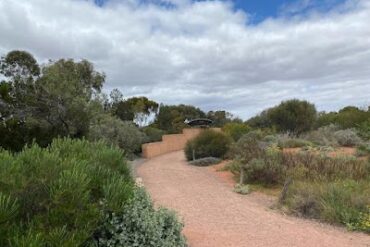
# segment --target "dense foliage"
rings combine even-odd
[[[137,189],[135,191],[133,200],[125,206],[121,212],[113,214],[109,213],[105,214],[104,222],[95,234],[95,243],[99,246],[115,247],[116,246],[134,246],[157,247],[182,247],[186,246],[186,242],[181,233],[183,225],[179,222],[175,213],[164,208],[155,209],[151,200],[143,189]]]
[[[211,130],[204,130],[195,138],[187,142],[185,149],[185,155],[188,160],[193,160],[197,159],[210,157],[219,158],[223,158],[228,151],[231,143],[230,138],[222,133]]]
[[[35,144],[19,153],[13,155],[6,151],[0,151],[0,246],[31,246],[30,243],[34,243],[34,246],[78,246],[91,236],[98,226],[101,219],[101,210],[120,211],[133,195],[133,184],[129,169],[120,150],[113,148],[108,148],[103,142],[91,143],[84,141],[74,141],[67,139],[55,139],[49,148],[45,149],[41,148]]]
[[[96,94],[100,92],[105,78],[104,74],[95,71],[93,65],[85,60],[78,62],[62,59],[55,62],[51,62],[41,68],[31,54],[21,51],[15,51],[9,53],[0,60],[1,73],[8,79],[1,82],[1,86],[0,103],[1,107],[0,118],[0,132],[2,136],[0,144],[3,148],[17,151],[21,150],[24,145],[31,143],[34,139],[40,146],[47,146],[55,136],[67,136],[80,138],[86,135],[88,131],[90,121],[93,114],[93,99]]]
[[[247,125],[243,123],[238,123],[234,122],[232,123],[228,123],[224,125],[222,129],[225,134],[231,137],[234,141],[238,141],[242,136],[252,130],[251,129],[248,125]]]
[[[161,105],[155,122],[155,127],[164,130],[169,133],[180,133],[187,125],[183,122],[187,119],[189,120],[199,118],[203,118],[207,115],[201,110],[193,106],[187,105],[170,106],[168,105]]]
[[[305,139],[296,139],[292,137],[282,135],[272,136],[264,136],[261,131],[252,131],[240,138],[233,149],[234,160],[229,169],[236,174],[241,176],[241,183],[255,183],[267,186],[282,185],[288,181],[293,181],[293,184],[289,187],[282,203],[295,213],[299,215],[320,219],[333,223],[343,224],[352,229],[370,232],[370,225],[369,195],[370,189],[370,163],[367,157],[367,144],[360,144],[357,152],[366,157],[359,159],[353,156],[333,156],[328,154],[322,146],[316,147]],[[334,126],[326,127],[307,135],[317,143],[343,145],[359,145],[359,137],[351,130],[339,130]],[[284,150],[285,147],[302,147],[301,151],[295,150]],[[327,149],[334,150],[332,147]]]
[[[104,140],[106,143],[120,147],[121,149],[125,151],[127,155],[131,156],[141,150],[141,145],[147,138],[144,133],[139,130],[132,122],[126,121],[124,122],[119,119],[112,116],[108,114],[101,114],[94,117],[93,121],[90,126],[88,137],[91,141]]]
[[[80,246],[84,244],[93,245],[99,241],[99,246],[122,246],[151,246],[155,247],[170,246],[185,246],[185,241],[181,233],[182,225],[173,213],[165,209],[155,210],[151,201],[142,189],[135,189],[134,183],[130,175],[130,171],[121,150],[107,147],[103,142],[89,143],[91,142],[66,139],[55,139],[49,148],[44,149],[34,145],[17,154],[13,155],[5,151],[0,151],[0,246]]]

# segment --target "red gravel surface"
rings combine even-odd
[[[175,152],[148,160],[137,168],[137,175],[142,178],[144,184],[154,200],[157,206],[164,206],[176,210],[185,223],[184,233],[188,240],[190,247],[242,247],[246,246],[257,247],[261,246],[288,247],[298,246],[321,247],[362,246],[370,246],[370,236],[365,234],[349,232],[344,229],[312,221],[284,215],[261,203],[266,201],[260,193],[254,193],[245,196],[234,193],[229,183],[217,175],[208,168],[191,166],[187,164],[183,152]]]

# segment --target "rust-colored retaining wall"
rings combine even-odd
[[[152,158],[157,156],[175,151],[183,150],[187,141],[196,137],[204,129],[198,128],[190,128],[188,129],[184,129],[182,134],[178,134],[164,135],[161,142],[156,142],[144,144],[142,146],[142,156],[145,158]],[[212,130],[221,131],[221,128],[212,128]]]

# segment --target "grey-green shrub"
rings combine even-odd
[[[335,132],[334,135],[339,145],[344,146],[349,146],[347,147],[355,146],[361,143],[362,142],[361,138],[357,135],[356,131],[352,129],[346,129],[344,130],[340,130]]]
[[[210,157],[205,157],[207,158],[203,158],[192,161],[189,162],[189,164],[196,166],[208,166],[220,163],[222,160],[218,158]]]
[[[229,150],[231,144],[231,140],[225,134],[211,130],[203,130],[198,136],[191,140],[186,143],[185,149],[185,153],[187,160],[193,160],[193,158],[197,159],[204,158],[208,157],[223,158]]]
[[[101,114],[98,116],[96,116],[93,122],[90,127],[88,137],[89,140],[94,141],[102,140],[109,144],[117,146],[124,150],[128,155],[132,155],[134,153],[139,152],[141,148],[141,144],[144,143],[147,137],[132,122],[125,122],[119,119],[108,114]]]
[[[331,125],[321,127],[317,130],[311,131],[303,135],[303,138],[314,143],[315,144],[322,146],[337,146],[339,145],[337,139],[334,134],[336,131],[340,130],[339,126],[333,124],[329,124]]]
[[[163,208],[155,209],[150,198],[144,190],[137,188],[134,197],[119,213],[105,213],[103,224],[95,233],[92,242],[97,246],[105,247],[116,246],[134,246],[157,247],[180,247],[187,246],[186,241],[181,233],[183,225],[178,219],[175,213]]]

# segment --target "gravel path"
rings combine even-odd
[[[185,223],[184,233],[191,247],[215,247],[272,246],[277,247],[282,246],[286,247],[301,246],[319,247],[361,246],[370,246],[370,236],[365,234],[348,232],[344,229],[316,222],[283,215],[261,204],[261,195],[255,193],[245,196],[234,193],[228,184],[210,170],[206,168],[190,166],[186,163],[183,152],[175,152],[148,160],[137,168],[137,175],[141,177],[145,186],[157,205],[164,206],[176,210]]]

